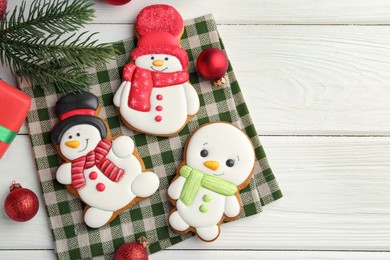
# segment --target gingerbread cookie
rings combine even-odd
[[[253,146],[248,136],[235,126],[224,122],[218,122],[203,125],[192,134],[186,142],[183,161],[178,169],[177,174],[168,189],[168,195],[174,207],[169,216],[169,224],[177,233],[184,234],[190,231],[195,232],[199,238],[205,241],[214,241],[220,234],[220,224],[224,221],[231,221],[238,218],[242,207],[239,191],[248,185],[253,173],[255,162],[255,155]]]
[[[59,99],[56,105],[57,113],[60,120],[51,133],[51,139],[60,155],[66,161],[58,169],[56,175],[57,181],[66,185],[68,191],[78,197],[87,204],[84,214],[84,221],[89,227],[98,228],[110,222],[122,211],[129,208],[135,203],[155,193],[159,185],[159,178],[154,172],[146,171],[143,161],[135,149],[134,143],[129,136],[118,136],[111,138],[107,123],[97,116],[101,109],[96,96],[88,92],[84,92],[80,94],[70,94]]]
[[[192,85],[188,82],[189,76],[187,71],[188,63],[188,56],[186,52],[180,45],[179,41],[184,29],[182,17],[174,8],[168,5],[152,5],[142,9],[136,19],[135,28],[138,41],[136,49],[132,52],[130,63],[126,65],[123,71],[123,81],[114,97],[114,104],[118,108],[121,118],[128,127],[139,132],[159,136],[171,136],[177,134],[198,111],[200,106],[198,96]]]

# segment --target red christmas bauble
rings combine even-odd
[[[7,0],[0,0],[0,20],[1,20],[6,12],[7,2]]]
[[[108,3],[114,5],[122,5],[126,4],[132,0],[104,0]]]
[[[228,68],[228,60],[224,52],[217,48],[209,48],[202,51],[198,57],[196,66],[198,71],[203,77],[211,80],[216,81],[222,78],[226,72]]]
[[[149,242],[143,237],[137,240],[139,241],[137,242],[130,242],[126,243],[119,247],[115,254],[114,260],[148,260],[148,255],[146,250],[149,245]]]
[[[38,211],[39,207],[39,202],[37,197],[35,193],[28,189],[22,187],[17,183],[13,183],[10,188],[10,193],[6,198],[4,205],[5,212],[13,221],[23,222],[27,221],[31,219],[35,216]]]

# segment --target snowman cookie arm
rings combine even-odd
[[[181,192],[183,188],[184,184],[186,180],[184,177],[180,176],[172,182],[168,188],[168,195],[171,199],[176,200],[177,200],[180,198]]]
[[[132,191],[137,197],[141,197],[146,198],[144,197],[149,197],[154,194],[157,190],[159,186],[160,182],[159,181],[159,177],[153,172],[148,171],[138,175],[134,181],[131,186]]]
[[[130,63],[125,66],[122,73],[123,82],[122,83],[114,96],[113,102],[116,107],[120,107],[121,102],[122,98],[123,91],[126,87],[130,88],[131,84],[131,80],[135,69],[136,67],[135,65]]]
[[[200,107],[200,104],[198,95],[193,86],[188,82],[187,81],[184,85],[185,92],[187,103],[187,114],[190,115],[195,115],[198,111]]]
[[[57,170],[56,174],[56,178],[59,183],[66,185],[68,185],[72,183],[71,170],[72,163],[68,162],[70,163],[65,163],[60,166]]]
[[[130,137],[126,136],[120,136],[118,137],[112,141],[112,150],[114,154],[120,158],[124,158],[129,156],[133,153],[134,149],[134,143],[132,139]]]
[[[116,107],[120,107],[122,94],[124,89],[126,86],[127,84],[130,88],[130,82],[124,81],[123,81],[120,86],[116,92],[114,96],[113,102]]]
[[[241,205],[239,199],[236,195],[232,195],[234,196],[226,196],[225,201],[225,205],[224,214],[229,218],[234,218],[238,216],[240,214],[241,210]]]

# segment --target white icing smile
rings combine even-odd
[[[243,183],[248,177],[251,174],[254,162],[254,151],[251,142],[242,131],[231,125],[223,123],[215,123],[200,128],[191,138],[188,144],[186,158],[188,165],[201,171],[206,174],[212,175],[231,182],[237,185],[237,186]]]
[[[143,55],[139,57],[135,60],[135,65],[138,67],[152,71],[165,72],[175,72],[182,71],[183,69],[180,60],[176,57],[172,55],[164,54],[149,54],[147,55]]]
[[[95,149],[101,138],[99,130],[95,127],[91,125],[87,124],[81,124],[72,127],[68,129],[61,139],[60,144],[60,149],[62,154],[65,158],[69,160],[73,160],[80,157],[85,155],[89,152]]]
[[[152,66],[150,68],[155,71],[162,72],[168,69],[168,67],[163,68],[165,69],[160,70],[156,69]]]
[[[81,150],[77,152],[80,152],[78,153],[82,152],[87,149],[88,145],[89,139],[85,139],[86,143],[85,147]]]

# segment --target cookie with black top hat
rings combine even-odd
[[[61,156],[65,161],[58,169],[56,173],[56,180],[65,185],[70,192],[78,197],[87,204],[84,214],[84,221],[89,227],[98,228],[110,222],[122,211],[129,208],[137,202],[152,195],[159,187],[159,177],[154,173],[146,170],[143,162],[135,148],[134,143],[130,137],[121,135],[112,138],[107,123],[99,117],[100,105],[96,96],[88,92],[83,92],[78,94],[69,94],[59,99],[56,105],[59,121],[52,130],[51,137],[53,143]]]

